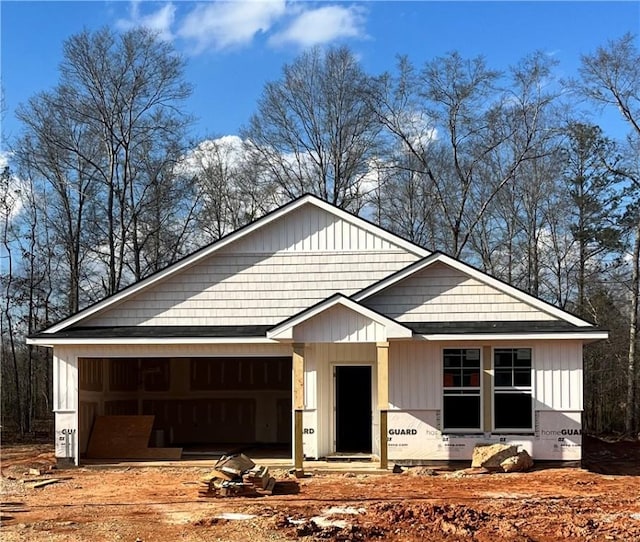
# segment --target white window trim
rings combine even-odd
[[[529,435],[534,433],[535,417],[534,399],[535,395],[535,350],[533,346],[525,345],[512,345],[506,344],[491,347],[491,403],[492,433],[497,434],[524,434]],[[518,386],[508,387],[495,387],[495,351],[499,349],[502,350],[507,349],[511,350],[528,349],[531,351],[531,386],[527,387]],[[506,392],[511,391],[526,391],[530,393],[531,399],[531,420],[532,426],[529,428],[496,428],[495,421],[495,397],[496,393],[502,391]]]
[[[483,356],[483,348],[479,345],[470,345],[464,344],[462,345],[445,345],[440,348],[440,357],[439,361],[440,373],[439,377],[442,391],[441,400],[441,426],[439,429],[443,435],[479,434],[483,434],[483,417],[484,407],[483,378],[483,365],[484,361]],[[480,369],[478,390],[480,399],[479,414],[479,420],[480,426],[476,428],[456,428],[448,429],[444,427],[444,405],[445,389],[456,390],[469,389],[463,387],[445,388],[444,383],[444,350],[470,350],[479,350],[479,367]]]

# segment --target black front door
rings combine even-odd
[[[352,452],[371,453],[372,442],[371,438],[372,430],[371,366],[335,366],[335,397],[336,419],[336,452]]]

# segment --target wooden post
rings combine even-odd
[[[303,422],[304,400],[304,344],[293,344],[293,398],[294,420],[294,466],[297,476],[304,475],[303,462],[304,458],[303,449]]]
[[[389,380],[388,375],[389,353],[389,342],[379,342],[377,345],[377,384],[378,392],[377,397],[379,414],[380,432],[380,469],[388,469],[388,420],[389,398]]]

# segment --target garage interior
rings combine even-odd
[[[169,358],[82,358],[78,359],[79,403],[79,434],[80,458],[85,457],[96,416],[139,415],[154,415],[150,447],[183,447],[183,454],[202,454],[248,450],[257,451],[269,449],[269,453],[291,457],[292,423],[292,359],[288,357],[173,357]]]

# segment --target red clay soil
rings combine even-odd
[[[314,475],[301,480],[290,479],[284,471],[275,473],[283,483],[278,487],[287,494],[256,498],[199,498],[200,478],[209,471],[207,467],[183,467],[85,468],[55,469],[42,475],[29,474],[30,467],[45,469],[54,462],[51,446],[4,446],[2,450],[2,496],[0,537],[1,541],[67,541],[72,540],[148,542],[178,540],[239,542],[244,541],[324,540],[343,541],[446,541],[469,540],[485,542],[640,540],[640,444],[636,442],[584,442],[592,446],[586,464],[592,469],[536,467],[533,472],[521,474],[489,474],[459,477],[447,472],[414,467],[401,474],[373,475],[347,473]],[[54,477],[60,481],[35,489],[36,481]],[[240,514],[251,516],[244,519],[225,519],[225,514]],[[615,473],[603,474],[610,467]]]

